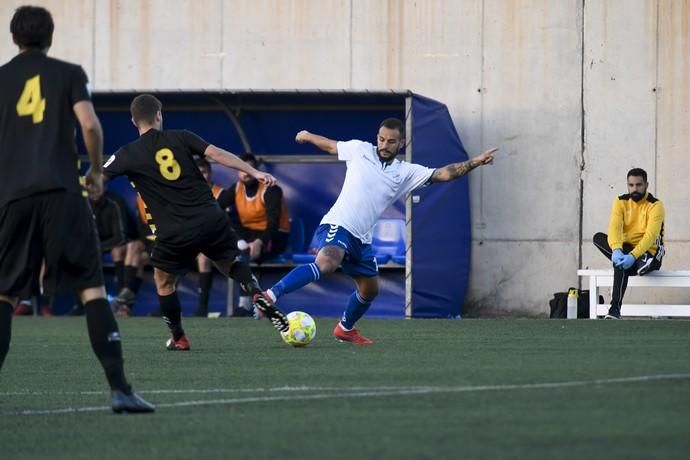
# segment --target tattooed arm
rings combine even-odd
[[[499,149],[493,148],[483,152],[475,157],[467,161],[449,164],[443,167],[437,168],[431,176],[431,182],[445,182],[453,180],[463,176],[479,166],[493,163],[495,152]]]

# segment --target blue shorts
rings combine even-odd
[[[378,275],[378,268],[374,251],[371,244],[364,244],[357,238],[344,228],[333,224],[322,224],[316,230],[315,235],[318,242],[318,250],[326,246],[335,246],[340,247],[345,250],[345,255],[341,265],[344,273],[353,276],[373,277]]]

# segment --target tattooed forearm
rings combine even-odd
[[[468,161],[450,164],[437,169],[432,176],[432,181],[437,182],[443,182],[452,180],[463,176],[472,170],[481,165],[481,162],[476,160],[468,160]]]

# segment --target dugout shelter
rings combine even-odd
[[[345,164],[311,146],[294,143],[295,134],[303,129],[339,140],[361,139],[375,144],[379,122],[388,117],[400,118],[405,121],[407,144],[400,157],[406,160],[432,167],[468,160],[468,156],[445,105],[437,101],[409,91],[148,91],[94,92],[93,100],[105,133],[105,157],[115,152],[119,147],[135,139],[137,134],[130,121],[129,105],[133,97],[144,92],[151,92],[163,101],[164,129],[189,129],[214,144],[238,154],[249,152],[264,161],[265,169],[277,177],[288,202],[294,229],[303,235],[302,241],[292,242],[292,252],[306,251],[311,237],[321,218],[336,199],[345,176]],[[468,179],[464,177],[453,182],[433,185],[416,191],[386,212],[384,218],[404,219],[404,252],[397,266],[391,261],[381,267],[381,293],[370,309],[368,316],[431,318],[461,317],[470,268],[471,232]],[[290,296],[290,304],[316,315],[339,316],[354,284],[346,277],[321,280]],[[124,195],[134,210],[135,193],[123,177],[110,184],[111,189]],[[215,164],[213,181],[227,187],[235,181],[235,173]],[[281,276],[291,265],[289,254],[280,263],[285,270],[274,275]],[[275,280],[264,278],[261,284],[267,287]],[[152,294],[150,302],[157,302]]]

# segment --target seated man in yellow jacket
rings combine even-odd
[[[665,211],[661,201],[648,193],[647,173],[643,169],[633,168],[627,174],[628,193],[614,199],[611,212],[608,234],[596,233],[593,238],[595,246],[613,263],[614,279],[611,306],[605,319],[620,319],[622,300],[627,286],[628,276],[643,275],[660,268],[664,254],[663,239]]]
[[[290,228],[288,211],[282,190],[279,186],[268,187],[246,174],[240,171],[235,185],[228,190],[229,194],[228,198],[234,208],[240,222],[233,227],[242,239],[246,240],[249,245],[249,257],[251,261],[260,263],[276,256],[285,251],[287,247]],[[260,166],[256,158],[251,154],[244,154],[239,157],[256,168]]]

